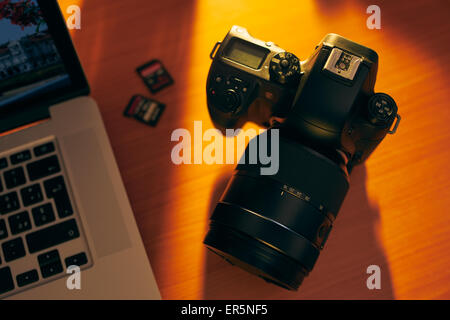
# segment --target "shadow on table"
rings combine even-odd
[[[380,217],[377,206],[370,203],[365,187],[366,175],[366,166],[355,167],[351,177],[351,186],[326,245],[319,258],[313,270],[296,292],[286,290],[265,282],[261,279],[227,263],[211,252],[205,249],[205,274],[203,299],[394,299],[395,295],[392,286],[389,266],[382,247],[377,238]],[[230,177],[231,172],[218,177],[211,193],[210,202],[210,216],[213,211]],[[378,265],[381,270],[381,290],[369,290],[366,285],[367,278],[371,275],[366,272],[369,265]]]
[[[170,0],[158,1],[130,0],[128,1],[84,1],[82,7],[83,17],[81,30],[73,32],[73,38],[88,78],[92,91],[92,95],[98,103],[135,216],[147,253],[160,288],[165,288],[174,281],[173,274],[178,274],[183,265],[178,268],[171,258],[179,253],[176,241],[160,241],[167,230],[172,230],[177,212],[166,204],[173,202],[173,193],[167,191],[173,189],[173,177],[177,175],[171,159],[171,149],[170,136],[175,129],[182,127],[187,108],[186,95],[188,90],[190,67],[191,42],[195,20],[196,0]],[[123,110],[133,94],[141,94],[163,102],[169,106],[162,116],[156,127],[151,128],[123,116]],[[155,58],[161,59],[167,69],[176,80],[174,85],[164,89],[155,96],[151,95],[141,79],[136,74],[136,67]],[[171,294],[161,290],[163,297]]]

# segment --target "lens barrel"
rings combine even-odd
[[[278,140],[272,141],[269,137],[274,129],[269,129],[250,142],[243,156],[249,161],[251,150],[250,143],[256,144],[258,155],[261,147],[259,140],[269,144],[263,148],[270,151],[272,142],[278,144],[279,169],[273,176],[261,175],[260,169],[265,166],[258,160],[256,164],[251,164],[247,161],[238,165],[210,219],[210,228],[204,240],[205,246],[231,263],[286,289],[297,290],[304,278],[312,269],[326,241],[349,186],[348,174],[343,163],[339,163],[304,145],[285,136],[280,136]],[[271,154],[272,159],[277,155]]]

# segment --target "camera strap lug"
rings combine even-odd
[[[217,41],[213,48],[210,54],[210,58],[213,60],[215,56],[215,53],[218,47],[221,44],[220,40],[218,43]]]
[[[388,134],[394,134],[396,132],[400,122],[401,118],[399,114],[396,114],[396,122],[392,130],[388,131]]]

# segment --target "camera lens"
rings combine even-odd
[[[349,187],[348,175],[343,161],[336,161],[340,157],[331,158],[285,136],[281,135],[278,142],[279,171],[272,176],[261,175],[260,169],[265,166],[258,160],[256,164],[251,164],[247,161],[238,165],[210,219],[210,228],[204,241],[207,248],[234,264],[268,281],[290,290],[296,290],[312,269],[327,239],[335,218]],[[259,139],[263,135],[271,135],[272,128],[249,142],[243,158],[249,160],[253,153],[251,143],[257,144],[257,154],[261,154],[259,141],[267,142],[269,146],[264,146],[264,150],[271,150],[271,139]]]

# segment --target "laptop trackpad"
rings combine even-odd
[[[73,174],[71,186],[76,188],[82,202],[83,209],[85,210],[85,219],[88,223],[87,228],[90,236],[93,240],[98,258],[129,248],[131,244],[123,219],[113,186],[112,181],[106,169],[107,165],[106,161],[101,152],[100,146],[94,130],[90,129],[71,135],[60,138],[60,142],[65,148],[66,156],[64,160],[67,166],[70,163]]]

